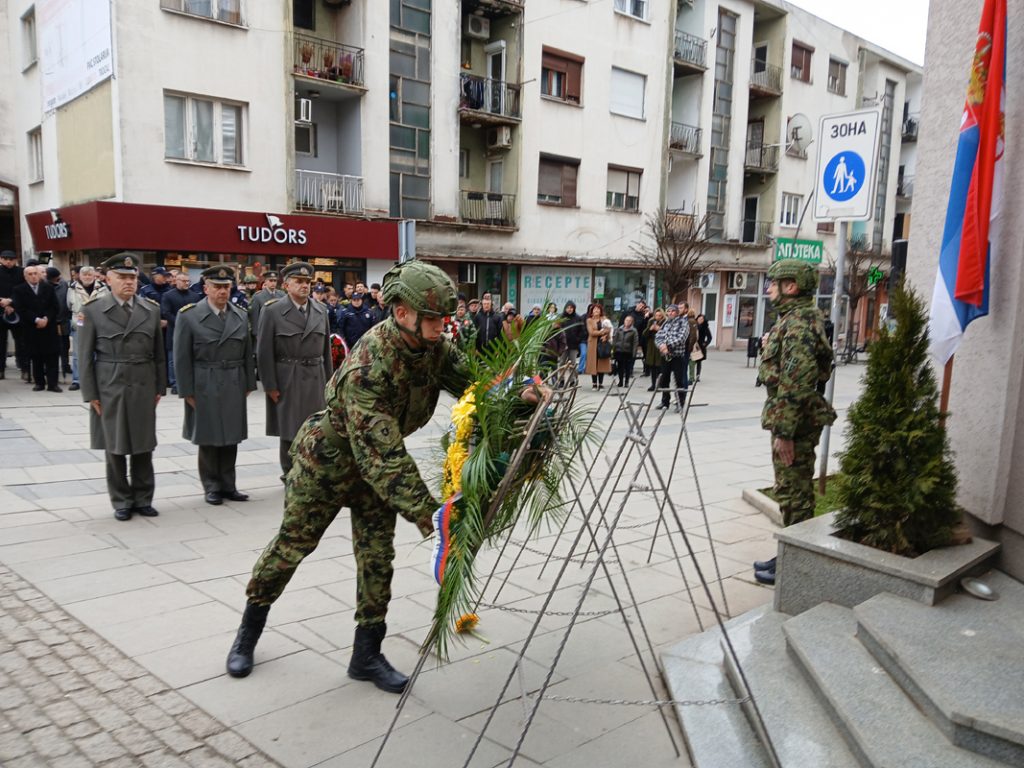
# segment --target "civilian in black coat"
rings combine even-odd
[[[494,310],[490,294],[484,294],[482,298],[482,305],[480,310],[473,319],[476,329],[476,350],[481,351],[502,334],[502,325],[504,318],[501,313]]]
[[[24,269],[26,282],[15,287],[12,293],[13,307],[18,316],[28,354],[31,358],[32,374],[35,384],[34,391],[48,390],[52,392],[63,391],[58,385],[60,344],[57,321],[60,310],[54,287],[44,280],[45,266],[31,266]]]
[[[8,318],[13,318],[12,293],[15,286],[24,283],[23,269],[17,262],[17,255],[12,250],[3,250],[0,254],[0,311]],[[22,341],[19,349],[19,342],[21,335],[21,330],[16,324],[0,321],[0,379],[5,378],[5,372],[7,361],[8,339],[9,331],[16,349],[16,360],[17,366],[23,373],[22,379],[27,381],[28,377],[25,372],[25,358]]]

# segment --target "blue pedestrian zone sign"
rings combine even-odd
[[[857,153],[850,151],[844,151],[835,155],[826,165],[822,181],[823,188],[828,197],[838,202],[844,202],[851,199],[859,192],[865,181],[866,173],[864,160]]]

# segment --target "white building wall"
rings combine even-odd
[[[383,4],[374,4],[375,12],[364,13],[361,18],[362,39],[357,45],[365,49],[365,62],[366,92],[362,97],[360,108],[364,211],[369,215],[388,215],[390,205],[389,120],[390,101],[389,96],[389,14]]]
[[[246,29],[161,10],[158,2],[117,3],[115,35],[122,172],[120,197],[124,202],[265,211],[287,211],[288,132],[292,124],[292,102],[286,95],[286,77],[290,77],[291,48],[286,46],[284,9],[281,4],[250,2],[244,4]],[[242,168],[237,169],[169,161],[164,159],[164,90],[246,103]]]

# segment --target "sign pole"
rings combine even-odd
[[[833,328],[833,338],[832,343],[834,351],[839,326],[840,307],[845,285],[845,266],[848,236],[848,221],[839,221],[837,249],[838,253],[830,318]],[[819,474],[818,488],[821,495],[825,492],[828,462],[831,426],[827,425],[823,429],[820,453]],[[836,374],[836,368],[834,364],[832,374],[826,386],[825,398],[830,406],[833,402]]]

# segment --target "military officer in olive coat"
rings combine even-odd
[[[248,311],[250,326],[250,332],[255,342],[259,325],[260,316],[265,305],[269,300],[285,297],[285,292],[278,289],[279,273],[275,271],[266,271],[262,276],[264,281],[261,290],[254,294],[250,302]]]
[[[156,406],[166,391],[166,364],[159,304],[136,295],[141,260],[137,254],[123,251],[104,262],[110,291],[98,292],[82,306],[82,323],[76,334],[80,371],[81,391],[84,401],[90,404],[90,428],[91,448],[105,451],[107,486],[116,520],[127,521],[135,514],[151,517],[159,514],[152,504],[155,484],[152,456],[156,443]]]
[[[220,505],[224,500],[245,501],[249,496],[236,490],[235,467],[238,443],[247,438],[246,398],[256,385],[247,313],[229,302],[233,273],[229,268],[217,265],[203,271],[205,300],[182,307],[177,317],[173,342],[174,362],[179,396],[185,400],[184,437],[198,446],[198,468],[207,504]]]
[[[324,388],[333,371],[330,343],[329,322],[325,304],[309,300],[313,269],[309,263],[295,262],[282,269],[286,298],[267,300],[262,311],[257,337],[257,365],[266,394],[267,414],[266,434],[280,436],[280,463],[285,476],[291,467],[290,449],[292,440],[305,419],[313,413],[325,407]]]

